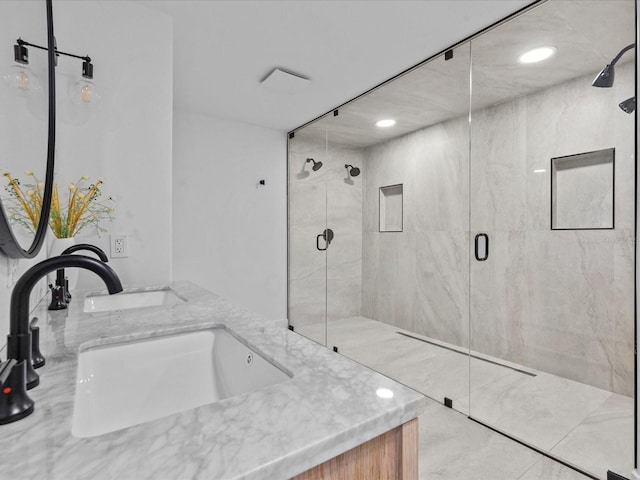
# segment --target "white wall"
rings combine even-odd
[[[102,101],[91,111],[73,106],[68,97],[68,85],[79,78],[81,61],[61,58],[58,67],[58,119],[56,175],[62,189],[82,175],[89,175],[92,180],[102,176],[104,196],[113,195],[116,200],[115,221],[103,225],[107,232],[98,237],[94,230],[82,231],[76,241],[96,244],[109,253],[109,232],[128,235],[129,257],[120,259],[110,259],[110,264],[118,273],[125,287],[166,282],[171,279],[171,148],[172,142],[173,38],[171,18],[163,13],[126,1],[95,2],[55,1],[54,6],[54,27],[59,49],[93,57],[95,83],[102,91]],[[91,272],[81,271],[77,288],[104,289],[104,284]]]
[[[287,223],[286,200],[286,136],[285,132],[214,118],[177,110],[174,114],[173,179],[173,276],[175,280],[188,279],[238,304],[270,318],[284,318],[286,314],[286,241]],[[256,186],[261,179],[265,180],[266,186]]]

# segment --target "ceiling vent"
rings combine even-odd
[[[294,94],[303,91],[312,81],[303,76],[286,71],[279,68],[274,68],[261,82],[262,86],[268,90],[273,92],[287,94]]]

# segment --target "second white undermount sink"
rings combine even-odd
[[[292,376],[250,348],[223,327],[211,328],[93,347],[79,353],[72,428],[72,434],[79,438],[93,437],[154,420],[289,380]]]
[[[84,308],[84,313],[94,313],[112,310],[120,310],[178,304],[186,302],[169,288],[162,289],[132,292],[125,292],[112,295],[104,294],[89,295],[85,297]]]

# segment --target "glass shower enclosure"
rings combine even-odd
[[[629,112],[636,89],[634,51],[632,47],[615,62],[615,79],[610,87],[591,86],[600,70],[636,39],[635,1],[551,0],[538,4],[436,56],[289,135],[289,328],[395,379],[453,409],[594,477],[605,479],[609,470],[628,477],[634,467],[634,410],[635,116]],[[547,46],[550,57],[530,64],[520,55]],[[380,120],[396,120],[390,127],[376,126]]]

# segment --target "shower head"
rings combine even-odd
[[[623,55],[627,51],[635,47],[635,42],[623,48],[614,58],[614,59],[601,70],[593,81],[591,86],[597,87],[608,88],[613,86],[615,78],[615,65]]]
[[[615,69],[613,64],[608,64],[601,70],[592,82],[592,86],[597,87],[607,88],[612,87],[615,79]]]
[[[636,105],[636,97],[632,97],[620,103],[619,106],[623,111],[629,114],[633,113],[635,111]]]
[[[314,171],[318,171],[323,165],[321,161],[316,162],[313,158],[307,158],[306,161],[307,163],[311,162],[313,163],[312,170]]]
[[[360,169],[351,165],[345,165],[345,167],[348,171],[348,173],[351,177],[355,177],[359,175],[360,173]]]

